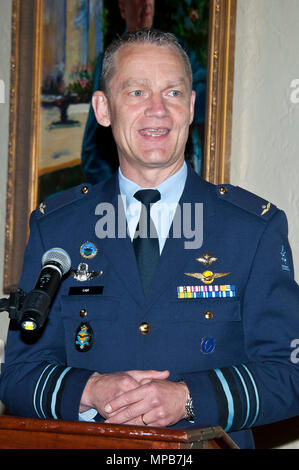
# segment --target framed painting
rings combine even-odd
[[[86,180],[81,163],[81,147],[92,89],[93,73],[97,57],[109,41],[112,29],[107,0],[13,0],[12,25],[9,143],[8,154],[7,206],[6,221],[4,280],[3,291],[8,293],[17,287],[21,271],[23,255],[29,232],[28,222],[31,211],[47,197]],[[167,16],[158,13],[164,2],[157,2],[157,28],[169,30],[191,45],[205,72],[205,101],[201,151],[197,170],[206,179],[214,183],[229,182],[229,168],[230,152],[236,9],[236,0],[185,0],[181,2],[171,1]],[[177,27],[167,27],[167,21]],[[197,27],[200,19],[202,27]]]

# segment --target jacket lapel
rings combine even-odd
[[[128,234],[124,208],[120,195],[118,180],[117,174],[103,186],[103,195],[100,200],[109,202],[115,208],[115,237],[103,238],[101,244],[108,260],[110,261],[118,275],[124,283],[128,292],[135,300],[139,305],[144,306],[145,298],[134,251],[131,240]]]
[[[206,246],[208,247],[210,238],[214,231],[212,226],[215,221],[210,186],[188,166],[188,174],[184,191],[180,200],[181,226],[181,238],[169,237],[166,242],[159,261],[148,295],[148,308],[157,301],[166,289],[168,284],[179,274],[183,274],[185,270],[184,266],[204,252]],[[192,217],[191,220],[191,226],[194,230],[195,222],[194,213],[195,203],[202,203],[203,217],[200,221],[202,225],[202,244],[199,244],[198,248],[186,248],[185,242],[189,240],[183,235],[188,235],[186,232],[186,216],[188,219],[188,208],[185,214],[186,205],[190,205]],[[174,291],[174,298],[176,294]],[[173,226],[170,232],[171,234]]]

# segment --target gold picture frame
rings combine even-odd
[[[29,231],[29,215],[37,205],[38,183],[39,126],[41,75],[43,0],[13,0],[12,9],[11,67],[8,166],[4,272],[3,291],[8,293],[17,288],[21,272],[24,251]],[[209,53],[207,88],[203,177],[212,183],[219,184],[229,181],[232,114],[232,104],[236,10],[237,0],[210,0]]]

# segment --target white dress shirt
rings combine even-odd
[[[162,252],[180,198],[184,189],[187,176],[187,166],[185,161],[182,166],[176,173],[165,180],[160,184],[151,189],[155,189],[159,191],[162,198],[151,207],[151,216],[158,234],[159,241],[160,253]],[[124,176],[119,168],[118,173],[120,192],[124,202],[129,235],[132,241],[133,239],[140,216],[141,208],[141,202],[134,198],[134,194],[140,190],[150,188],[143,188]]]

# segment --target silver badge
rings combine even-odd
[[[99,276],[102,275],[103,271],[98,272],[96,271],[88,271],[88,264],[86,263],[80,263],[77,270],[71,270],[70,273],[74,279],[75,279],[81,282],[84,282]]]

